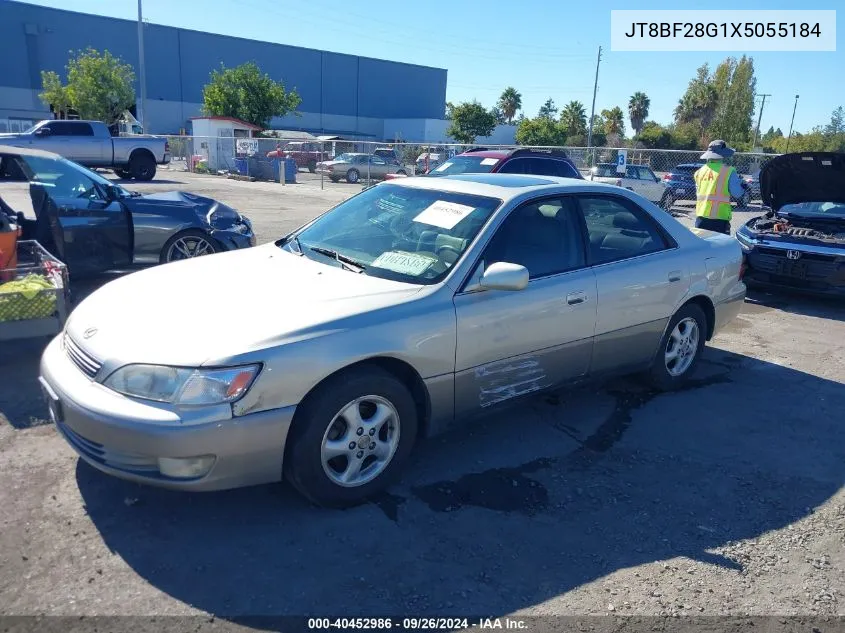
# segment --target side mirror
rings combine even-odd
[[[119,187],[112,185],[110,185],[105,188],[106,197],[109,202],[118,200],[121,198],[120,191]]]
[[[504,262],[496,262],[487,267],[479,281],[479,286],[485,289],[494,290],[517,291],[522,290],[527,287],[529,280],[529,271],[523,266],[516,264]]]

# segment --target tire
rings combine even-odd
[[[691,303],[683,306],[671,319],[655,356],[649,375],[649,382],[658,390],[669,391],[682,386],[694,372],[704,348],[707,330],[707,322],[705,314],[698,305]],[[676,356],[673,361],[668,360],[668,355],[673,351],[677,350],[679,345],[684,345],[683,341],[687,341],[688,348],[682,347],[680,359]],[[688,338],[684,338],[687,331]]]
[[[307,498],[318,506],[340,508],[359,505],[386,488],[395,480],[411,452],[417,435],[418,422],[416,405],[407,387],[393,375],[379,368],[369,366],[337,374],[311,392],[297,411],[289,437],[283,467],[285,479]],[[372,429],[359,432],[379,412],[388,414],[375,434]],[[350,426],[342,414],[350,406],[364,420]],[[327,457],[325,442],[338,442],[333,448],[340,452],[336,457]],[[359,479],[354,483],[339,483],[345,476]],[[369,447],[360,448],[369,436],[375,438]],[[354,475],[349,469],[356,466]]]
[[[160,252],[160,263],[166,263],[200,256],[213,254],[224,250],[222,246],[217,241],[202,230],[194,229],[190,229],[176,234],[167,241]],[[181,249],[177,244],[183,244],[187,247],[189,252],[192,244],[199,246],[199,240],[208,245],[201,253],[194,255],[178,256]]]
[[[406,176],[407,174],[407,172],[403,169],[401,169],[396,172],[397,175]]]
[[[336,177],[329,177],[330,181],[334,183],[338,183],[340,179]]]
[[[316,172],[316,162],[312,161],[308,163],[307,167],[308,171],[312,174]]]
[[[353,184],[357,183],[360,175],[357,169],[350,169],[346,175],[346,179],[348,183]]]
[[[153,179],[156,173],[156,163],[153,157],[149,154],[145,152],[137,152],[130,157],[129,170],[135,179],[141,181],[149,181]]]
[[[673,194],[667,192],[660,201],[659,206],[668,212],[672,209],[676,201]]]
[[[114,168],[114,172],[119,178],[123,179],[128,180],[132,178],[132,174],[129,169],[121,168]]]

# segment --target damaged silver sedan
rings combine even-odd
[[[675,389],[693,373],[706,342],[739,312],[745,293],[740,245],[730,237],[686,227],[637,194],[614,186],[565,179],[501,174],[475,174],[385,182],[359,193],[273,244],[148,269],[111,282],[84,300],[42,356],[41,382],[58,430],[86,462],[107,473],[139,482],[189,490],[223,489],[286,479],[313,502],[335,507],[358,504],[384,488],[397,476],[419,438],[433,435],[527,394],[612,373],[645,372],[658,389]],[[238,287],[238,301],[221,301],[217,288]]]

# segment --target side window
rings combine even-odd
[[[552,162],[556,163],[555,164],[557,173],[555,175],[566,178],[580,178],[580,174],[573,168],[571,164],[565,161],[561,160],[556,160]]]
[[[78,122],[74,122],[69,124],[70,128],[70,134],[76,136],[93,136],[93,130],[90,124]]]
[[[64,121],[55,121],[44,127],[49,127],[51,136],[73,136],[73,126],[71,123]]]
[[[640,180],[648,181],[651,182],[655,182],[655,176],[653,172],[647,167],[638,167],[639,176]]]
[[[536,175],[553,176],[558,176],[559,173],[557,165],[558,161],[542,158],[531,158],[529,159],[525,159],[526,167],[525,173]]]
[[[629,179],[640,179],[639,172],[639,168],[635,166],[627,165],[626,170],[625,177]]]
[[[578,196],[578,200],[585,222],[589,238],[591,263],[596,265],[644,255],[666,249],[669,245],[654,221],[647,213],[629,201],[609,196],[585,196]]]
[[[531,279],[542,277],[584,267],[586,262],[577,210],[571,198],[554,198],[527,203],[512,211],[497,231],[484,253],[483,259],[486,267],[495,262],[505,262],[519,264],[527,268]]]

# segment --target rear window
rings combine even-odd
[[[616,172],[616,164],[600,164],[595,167],[593,172],[596,177],[611,178],[618,178],[622,175]]]
[[[685,165],[676,167],[673,171],[675,173],[679,173],[688,175],[692,175],[696,171],[698,170],[699,166],[694,166]]]
[[[479,156],[457,156],[448,160],[433,170],[429,175],[436,176],[454,175],[468,173],[488,173],[498,164],[501,159],[497,158],[487,158]]]

